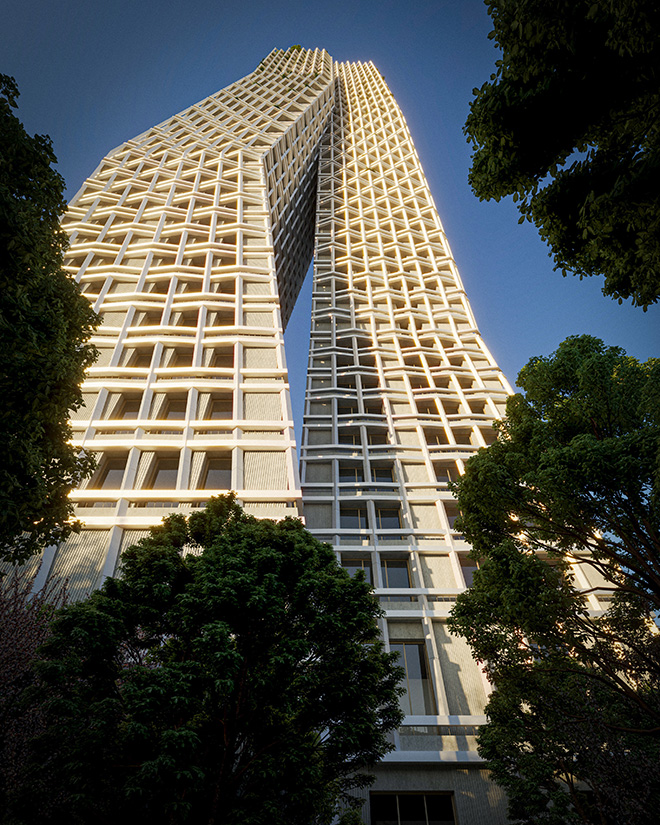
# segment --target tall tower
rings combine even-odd
[[[73,497],[84,532],[45,554],[38,578],[68,575],[75,595],[83,595],[115,572],[122,552],[169,512],[190,512],[216,494],[233,488],[248,513],[274,518],[302,513],[314,535],[335,545],[341,565],[366,572],[386,612],[382,635],[406,667],[405,722],[394,736],[395,751],[379,765],[363,811],[366,823],[492,825],[506,822],[502,795],[488,780],[475,749],[475,727],[482,722],[487,687],[464,642],[448,634],[445,621],[456,594],[470,584],[473,569],[464,540],[453,530],[457,511],[447,486],[475,450],[491,442],[509,387],[479,335],[404,118],[379,72],[370,64],[335,64],[325,51],[294,48],[274,51],[248,76],[110,152],[74,198],[64,224],[72,238],[66,264],[104,319],[94,341],[101,354],[83,386],[85,404],[74,420],[76,443],[99,456],[97,473]],[[315,261],[312,320],[300,486],[282,335],[313,253]]]

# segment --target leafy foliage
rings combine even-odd
[[[652,767],[660,756],[660,635],[652,618],[660,607],[660,405],[660,360],[642,363],[590,336],[568,338],[550,358],[533,358],[517,378],[525,393],[510,397],[498,441],[466,462],[466,472],[454,486],[462,513],[460,526],[481,560],[472,589],[459,597],[450,622],[453,630],[465,636],[497,689],[488,704],[489,723],[480,735],[480,749],[493,773],[509,794],[512,817],[528,823],[603,822],[651,823],[650,813],[660,802],[660,784]],[[588,596],[594,590],[578,586],[582,575],[611,600],[609,609],[598,615],[590,614]],[[629,784],[635,773],[645,776],[644,789]],[[591,790],[587,797],[580,789],[579,780]]]
[[[4,809],[7,797],[14,793],[19,785],[21,772],[29,758],[29,741],[45,730],[45,714],[40,704],[29,701],[28,697],[36,682],[32,667],[37,657],[37,651],[50,635],[50,624],[55,610],[66,602],[66,587],[54,578],[39,592],[33,592],[34,578],[23,568],[15,571],[0,583],[0,811]]]
[[[503,52],[490,81],[475,91],[465,130],[475,149],[469,182],[480,199],[499,199],[512,193],[522,215],[521,220],[532,220],[552,251],[557,269],[570,270],[581,277],[604,274],[604,294],[645,307],[657,301],[660,293],[660,204],[658,198],[660,174],[660,7],[652,0],[630,0],[618,3],[600,0],[485,0],[495,28],[489,36]]]
[[[62,177],[51,167],[55,160],[49,137],[28,135],[13,112],[18,92],[14,79],[0,74],[0,455],[0,557],[20,562],[49,543],[57,543],[71,532],[70,518],[73,512],[68,493],[92,470],[91,459],[79,456],[70,443],[69,410],[78,408],[82,401],[80,386],[85,368],[95,359],[95,349],[86,343],[97,320],[87,300],[61,266],[67,241],[58,221],[65,208]]]
[[[316,541],[297,520],[260,521],[247,517],[229,495],[210,502],[206,510],[189,517],[173,516],[123,556],[121,579],[110,579],[86,601],[68,607],[59,614],[39,668],[49,700],[50,729],[36,748],[34,773],[26,776],[25,795],[15,797],[12,810],[16,822],[43,822],[101,823],[134,822],[270,824],[330,822],[349,789],[369,784],[369,777],[359,773],[391,749],[385,735],[402,720],[398,704],[400,669],[382,648],[376,622],[380,609],[363,577],[352,578],[338,566],[330,547]],[[53,772],[54,782],[38,784],[44,764]],[[53,785],[64,793],[57,805],[49,801]],[[194,541],[200,555],[182,553]]]

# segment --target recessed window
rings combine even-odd
[[[358,507],[352,508],[348,507],[344,508],[342,507],[340,511],[340,527],[343,529],[367,529],[367,515],[366,508],[362,507]]]
[[[226,280],[217,282],[213,285],[212,290],[217,293],[230,294],[235,294],[235,279],[231,278],[230,280]],[[216,261],[213,264],[217,263],[221,264],[224,263],[222,260]]]
[[[154,490],[163,489],[175,489],[176,487],[179,461],[178,457],[173,457],[169,458],[156,458],[151,479],[151,483],[146,487]]]
[[[342,400],[338,402],[337,411],[338,409],[338,415],[354,415],[358,413],[358,407],[357,400]]]
[[[386,432],[368,432],[368,442],[370,446],[384,445],[388,444],[388,438]]]
[[[352,557],[348,557],[342,554],[341,561],[341,566],[353,577],[359,570],[363,573],[366,581],[372,584],[373,580],[371,562],[369,559],[358,558]]]
[[[339,444],[350,445],[359,445],[361,444],[359,431],[347,430],[339,427],[338,434],[338,440]]]
[[[424,434],[427,444],[431,446],[440,445],[445,445],[449,443],[448,438],[444,429],[425,429]]]
[[[153,352],[153,347],[148,348],[143,347],[125,351],[122,359],[123,365],[132,368],[140,369],[145,368],[149,368],[151,364]]]
[[[381,401],[371,400],[364,402],[365,413],[369,415],[383,415],[383,406]]]
[[[176,314],[174,323],[178,326],[191,327],[196,327],[198,318],[198,310],[189,311],[178,313]]]
[[[102,465],[94,482],[91,486],[94,489],[100,489],[107,490],[120,488],[123,478],[127,461],[127,456],[112,458],[106,458]]]
[[[452,794],[388,793],[374,793],[370,793],[371,825],[454,825],[455,819]]]
[[[379,529],[401,529],[401,517],[399,508],[376,506],[376,515],[377,525]]]
[[[184,420],[186,415],[187,402],[187,398],[170,398],[167,403],[164,418],[167,420]]]
[[[362,465],[350,465],[339,463],[339,479],[340,483],[356,483],[364,481],[364,474]]]
[[[212,368],[225,369],[232,369],[234,365],[234,352],[233,348],[228,348],[219,348],[215,349],[212,356],[210,365]]]
[[[118,411],[117,418],[126,420],[127,419],[138,419],[141,403],[141,397],[136,397],[134,398],[126,398]]]
[[[392,465],[372,465],[371,468],[372,477],[374,482],[393,483],[393,469]]]
[[[229,395],[225,397],[216,397],[211,400],[208,413],[207,418],[215,420],[228,420],[232,419],[233,413],[233,397]]]
[[[391,650],[399,655],[398,664],[404,668],[405,675],[401,685],[405,690],[405,694],[400,697],[401,708],[406,715],[434,715],[437,711],[431,682],[425,645],[423,641],[418,642],[406,641],[392,641],[390,645]]]
[[[438,462],[433,464],[437,481],[441,483],[447,483],[450,481],[455,481],[458,477],[458,471],[455,462],[442,463]]]
[[[477,569],[479,569],[479,563],[471,558],[467,555],[462,553],[458,556],[466,587],[472,587],[473,583],[474,575]]]
[[[229,490],[231,487],[231,458],[220,458],[216,457],[207,459],[205,477],[200,489],[213,490]]]
[[[159,312],[142,312],[138,320],[138,325],[143,326],[156,326],[160,325],[162,314],[159,310]]]
[[[167,368],[179,368],[192,366],[193,354],[193,348],[191,347],[176,348],[167,362]]]
[[[397,559],[381,558],[381,570],[384,588],[410,588],[411,585],[408,559]]]

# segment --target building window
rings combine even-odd
[[[155,464],[151,478],[151,482],[146,488],[155,490],[162,489],[175,489],[176,487],[179,461],[178,457],[173,457],[169,458],[156,458]]]
[[[372,465],[371,468],[372,478],[374,482],[393,483],[393,469],[392,465]]]
[[[178,326],[191,327],[196,327],[198,320],[198,310],[193,311],[189,311],[177,313],[177,316],[174,323]]]
[[[216,420],[220,419],[225,420],[230,420],[233,416],[233,397],[229,395],[225,397],[214,397],[211,401],[207,418]]]
[[[381,570],[384,587],[400,589],[411,587],[411,583],[408,560],[404,559],[397,559],[381,558]]]
[[[213,353],[211,361],[211,367],[221,369],[232,369],[234,365],[234,353],[233,348],[217,348]]]
[[[340,515],[340,527],[343,529],[367,529],[367,515],[366,508],[362,507],[348,508],[341,508]]]
[[[452,795],[448,793],[444,794],[402,793],[370,793],[371,825],[454,825],[455,819]]]
[[[187,402],[187,398],[169,398],[163,418],[167,420],[184,420],[186,415]]]
[[[362,571],[367,582],[373,585],[373,580],[371,562],[369,559],[358,558],[352,557],[348,557],[342,554],[341,561],[341,566],[353,577],[358,571]]]
[[[136,369],[142,369],[149,368],[151,364],[153,352],[153,348],[146,348],[142,347],[131,350],[125,350],[122,358],[123,364],[121,365]]]
[[[381,401],[373,400],[364,402],[365,413],[369,415],[382,415],[384,411],[383,410],[383,406]]]
[[[376,517],[378,529],[389,530],[401,528],[400,508],[376,506]]]
[[[368,434],[368,442],[370,446],[384,445],[388,444],[388,438],[386,432],[378,431],[369,431]]]
[[[135,397],[127,397],[120,406],[114,418],[121,419],[138,419],[141,403],[141,397],[137,396]]]
[[[445,484],[451,481],[455,481],[459,476],[455,462],[435,462],[434,467],[437,481],[440,483]]]
[[[364,481],[363,465],[348,465],[339,463],[339,479],[340,483],[356,483]]]
[[[176,348],[171,354],[167,363],[167,368],[183,368],[192,366],[193,356],[193,349],[189,347]]]
[[[345,445],[361,445],[359,432],[344,429],[340,428],[338,431],[338,443]]]
[[[433,715],[437,713],[426,653],[425,643],[408,641],[403,642],[391,641],[390,646],[391,651],[399,654],[399,664],[405,669],[405,675],[401,684],[406,693],[400,697],[401,708],[406,715]]]
[[[428,415],[438,415],[438,411],[436,406],[434,402],[430,400],[417,400],[417,407],[419,414]]]
[[[338,415],[354,415],[358,413],[358,407],[357,400],[345,400],[338,402],[337,409]]]
[[[206,471],[203,484],[201,486],[202,489],[213,490],[227,490],[231,489],[231,458],[209,458],[206,463]]]
[[[156,326],[160,325],[162,313],[160,312],[142,312],[139,318],[137,325],[142,326]]]
[[[119,489],[121,486],[127,462],[127,456],[113,458],[106,458],[102,465],[94,482],[90,487],[94,489],[110,490]]]
[[[444,429],[425,429],[424,434],[426,441],[429,446],[446,445],[450,442]]]
[[[474,574],[479,567],[479,563],[468,556],[470,555],[463,554],[459,554],[459,561],[465,582],[465,586],[469,588],[473,585]]]

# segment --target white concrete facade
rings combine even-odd
[[[219,492],[233,489],[248,512],[267,518],[303,514],[311,532],[335,546],[341,564],[369,576],[386,611],[382,635],[406,665],[405,723],[393,738],[397,749],[378,767],[374,807],[393,805],[402,824],[407,804],[421,804],[431,825],[433,805],[450,805],[456,824],[506,823],[503,798],[485,776],[475,748],[475,727],[481,723],[488,688],[464,641],[448,636],[445,621],[454,598],[472,580],[469,548],[454,528],[457,509],[447,486],[471,454],[494,439],[493,420],[501,416],[510,388],[479,334],[403,115],[377,69],[372,64],[334,63],[325,51],[294,48],[273,51],[251,74],[109,153],[73,200],[64,223],[72,238],[66,264],[104,319],[94,341],[102,354],[83,386],[85,406],[74,419],[76,443],[100,457],[95,477],[73,495],[84,532],[45,557],[40,576],[69,575],[75,596],[88,592],[116,570],[120,553],[170,512],[188,513]],[[310,352],[299,478],[283,341],[284,329],[313,253],[315,262]],[[368,793],[364,821],[372,816]]]

